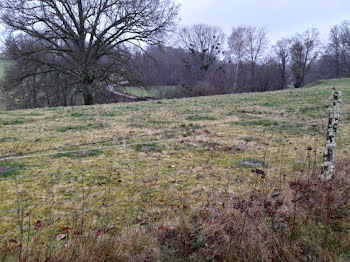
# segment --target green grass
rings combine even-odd
[[[317,161],[321,161],[326,135],[322,132],[327,125],[329,98],[333,86],[343,92],[342,112],[350,112],[350,79],[326,81],[306,88],[262,93],[250,93],[194,98],[87,106],[82,107],[52,108],[0,112],[0,158],[15,156],[21,158],[10,162],[27,167],[16,171],[22,178],[18,184],[13,179],[0,184],[0,211],[16,209],[18,195],[26,213],[38,204],[31,214],[31,223],[35,220],[46,221],[46,226],[40,231],[31,232],[38,242],[52,240],[59,232],[59,228],[76,223],[71,216],[82,213],[81,207],[85,207],[84,214],[85,224],[98,228],[102,225],[113,224],[117,228],[133,225],[137,219],[158,217],[165,210],[182,211],[185,204],[199,210],[205,206],[209,198],[213,200],[226,196],[232,196],[254,189],[256,176],[251,170],[266,165],[268,181],[265,186],[266,191],[272,190],[275,186],[285,182],[280,180],[285,176],[291,179],[301,170],[307,170],[307,163],[315,161],[306,149],[310,145],[317,154]],[[350,150],[350,123],[339,123],[340,131],[337,142],[337,157],[348,157]],[[3,216],[0,226],[0,235],[18,227],[15,212]],[[79,149],[91,149],[90,154],[82,155],[71,153],[52,155],[53,152],[75,151]],[[48,221],[53,217],[62,218],[54,225],[50,226]],[[192,242],[194,248],[203,245],[194,238]],[[8,239],[18,239],[18,233],[9,234]],[[53,174],[46,176],[29,177],[41,174]],[[244,160],[251,160],[253,165],[248,165]],[[52,208],[52,196],[57,204]],[[33,154],[38,156],[22,158]],[[27,216],[24,223],[29,223]]]
[[[190,116],[186,118],[186,120],[195,121],[211,121],[218,120],[214,117],[210,116],[206,116],[194,115],[195,116]]]
[[[17,120],[18,119],[14,120],[10,120],[0,121],[0,125],[1,124],[6,126],[7,125],[19,125],[24,123],[25,122],[21,120]]]
[[[72,131],[83,131],[93,129],[98,129],[105,128],[106,126],[105,124],[101,123],[94,123],[92,124],[83,125],[73,126],[67,126],[61,127],[56,130],[59,132],[63,132],[61,133]]]
[[[0,163],[0,179],[3,178],[7,178],[15,175],[19,173],[26,168],[25,167],[23,164],[15,163],[11,163],[3,162],[5,163]]]
[[[263,168],[267,167],[266,163],[259,159],[248,158],[246,159],[241,160],[236,163],[237,165],[238,166],[246,168]]]
[[[64,157],[69,158],[80,158],[93,157],[98,156],[104,153],[100,150],[86,150],[88,151],[76,152],[72,152],[62,153],[55,155],[54,154],[54,158],[60,158]]]
[[[18,138],[14,137],[3,137],[1,138],[0,139],[1,144],[2,143],[7,142],[15,142],[19,140]]]
[[[162,152],[162,149],[160,145],[159,147],[159,145],[155,143],[150,143],[152,144],[146,144],[136,145],[134,148],[136,152],[143,152],[147,153],[152,152]]]

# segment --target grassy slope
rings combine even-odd
[[[86,222],[97,223],[112,223],[119,226],[134,222],[140,213],[154,216],[166,208],[181,209],[183,205],[202,206],[209,199],[221,198],[225,194],[239,194],[254,187],[256,177],[249,168],[240,165],[239,161],[247,159],[266,160],[269,179],[265,190],[271,190],[301,169],[305,169],[305,161],[308,157],[307,146],[312,146],[321,157],[329,96],[333,86],[343,91],[343,119],[350,120],[350,79],[324,81],[317,86],[296,90],[207,97],[138,103],[27,110],[0,112],[0,156],[66,151],[65,150],[157,140],[174,139],[166,142],[151,143],[147,146],[131,146],[106,149],[94,152],[92,156],[80,157],[65,154],[60,157],[47,156],[0,162],[0,166],[17,165],[21,167],[13,176],[53,173],[57,175],[24,178],[17,184],[12,180],[0,182],[0,212],[16,208],[18,198],[27,212],[38,203],[32,213],[31,221],[43,220],[64,217],[57,225],[45,228],[48,234],[41,234],[42,238],[60,233],[58,228],[75,220],[70,216],[84,209]],[[341,132],[338,142],[338,155],[347,156],[350,149],[350,123],[340,124]],[[16,213],[2,215],[0,234],[16,229]],[[52,201],[58,203],[52,209],[49,205]]]
[[[130,86],[128,87],[122,87],[121,86],[120,91],[127,93],[126,94],[132,95],[138,97],[146,97],[157,98],[161,98],[165,97],[166,93],[170,91],[170,92],[177,88],[175,87],[177,86],[153,86],[145,88],[143,88]]]

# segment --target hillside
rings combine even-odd
[[[221,201],[255,189],[259,179],[252,169],[263,169],[269,175],[264,184],[264,191],[272,193],[276,187],[283,187],[287,181],[304,172],[309,172],[319,166],[324,147],[328,113],[329,97],[334,86],[343,93],[342,118],[339,127],[341,132],[337,142],[337,158],[349,160],[350,144],[350,79],[340,79],[321,82],[302,89],[260,93],[252,93],[133,103],[10,111],[0,113],[0,210],[2,217],[0,233],[8,239],[19,239],[18,209],[31,215],[24,218],[25,230],[34,223],[43,222],[39,232],[32,229],[29,236],[45,242],[60,234],[59,228],[76,223],[79,216],[83,216],[83,227],[94,228],[107,224],[120,229],[127,225],[140,224],[152,217],[158,217],[164,210],[200,209],[210,201]]]

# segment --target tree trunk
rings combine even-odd
[[[252,61],[251,64],[251,87],[253,92],[256,92],[255,74],[256,65],[254,61]]]
[[[239,61],[236,65],[235,79],[234,86],[232,92],[233,94],[237,89],[237,80],[238,76],[239,64],[240,63]]]
[[[93,97],[93,93],[92,82],[88,81],[90,82],[84,82],[83,85],[83,93],[84,105],[92,105],[94,104]]]
[[[294,81],[294,86],[295,88],[299,88],[302,87],[304,80],[304,72],[298,72],[294,73],[295,80]]]

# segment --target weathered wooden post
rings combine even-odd
[[[336,143],[336,136],[338,132],[338,127],[340,115],[340,106],[342,93],[333,88],[333,92],[331,98],[331,105],[329,109],[329,119],[327,132],[326,143],[326,148],[324,154],[322,171],[320,177],[322,181],[326,182],[330,180],[334,177],[334,159]]]

